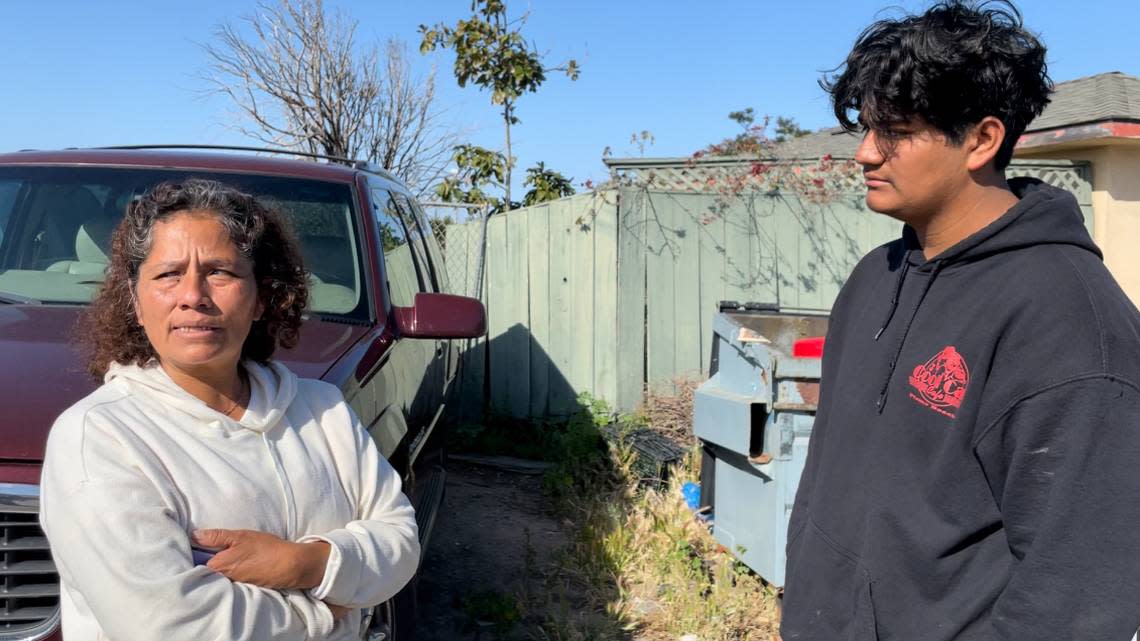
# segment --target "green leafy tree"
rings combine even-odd
[[[458,202],[476,204],[489,204],[492,213],[505,210],[504,200],[488,193],[487,188],[502,189],[507,175],[506,161],[503,154],[475,145],[467,145],[455,146],[453,158],[457,169],[457,173],[444,179],[437,187],[436,192],[439,198],[445,202]]]
[[[467,20],[460,20],[452,27],[439,22],[433,27],[421,25],[421,53],[427,53],[441,47],[453,50],[455,54],[454,74],[460,87],[465,87],[469,82],[491,92],[491,104],[501,107],[505,135],[504,170],[500,180],[505,194],[502,204],[506,210],[513,207],[510,184],[514,160],[511,153],[511,127],[520,122],[515,114],[517,99],[527,92],[536,92],[546,79],[546,73],[556,71],[564,73],[573,81],[579,77],[579,67],[573,59],[557,67],[544,67],[542,55],[524,37],[521,31],[527,19],[526,15],[514,20],[508,20],[505,0],[472,0],[472,14]]]
[[[774,142],[779,143],[795,138],[798,138],[810,134],[810,130],[804,129],[799,126],[795,119],[786,117],[777,117],[776,124]]]
[[[541,162],[528,169],[524,186],[530,187],[522,202],[509,202],[494,195],[494,191],[503,189],[506,173],[506,163],[503,154],[475,145],[460,145],[455,148],[454,157],[458,173],[443,180],[436,188],[436,194],[442,201],[489,205],[490,213],[495,213],[557,199],[575,193],[571,180],[558,172],[546,168],[545,163]]]
[[[732,138],[727,138],[719,143],[711,145],[704,150],[703,154],[715,156],[762,156],[764,151],[772,142],[765,134],[769,120],[766,116],[759,125],[756,121],[754,109],[750,107],[742,110],[730,112],[727,117],[738,124],[741,128],[741,132]]]
[[[743,110],[730,112],[727,117],[738,124],[743,128],[747,130],[753,126],[755,122],[755,113],[753,108],[749,107]]]
[[[775,135],[771,137],[767,134],[771,119],[765,115],[758,124],[754,109],[750,107],[742,110],[730,112],[727,117],[739,125],[742,131],[735,136],[709,146],[697,153],[698,156],[751,156],[758,157],[768,155],[773,145],[809,134],[811,131],[800,127],[794,118],[780,116],[776,118]]]
[[[523,206],[529,206],[558,199],[575,193],[571,179],[556,171],[546,169],[544,162],[540,162],[534,167],[527,169],[527,175],[524,185],[532,188],[524,195]]]

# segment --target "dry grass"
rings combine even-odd
[[[697,442],[692,430],[693,404],[694,392],[702,381],[693,377],[678,377],[673,380],[671,385],[664,388],[647,389],[645,403],[638,413],[650,427],[660,431],[679,443],[687,447],[695,447]]]
[[[560,504],[572,534],[547,593],[558,592],[557,583],[570,584],[589,601],[584,609],[597,615],[589,620],[549,615],[534,638],[563,641],[582,641],[590,639],[617,639],[643,641],[672,641],[690,635],[701,641],[773,640],[778,626],[775,593],[715,541],[705,524],[697,520],[682,500],[681,485],[697,478],[698,449],[694,446],[682,464],[673,469],[666,484],[641,484],[635,471],[636,454],[627,442],[612,443],[603,459],[595,462],[576,485],[592,491],[573,493]],[[689,426],[693,385],[678,385],[679,393],[671,397],[651,396],[644,416],[658,429],[684,431],[684,442],[696,444]]]
[[[628,592],[627,601],[640,604],[643,612],[650,612],[642,618],[647,639],[676,639],[678,635],[691,634],[702,640],[721,640],[771,639],[776,627],[775,594],[713,539],[706,526],[695,519],[681,498],[680,485],[696,476],[691,457],[685,470],[675,475],[664,491],[648,490],[639,497],[626,522],[623,535],[631,552],[625,576]],[[645,607],[655,603],[659,608]]]

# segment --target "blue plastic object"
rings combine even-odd
[[[693,482],[686,482],[681,489],[682,495],[687,507],[692,511],[698,520],[711,526],[713,520],[713,516],[710,505],[701,510],[701,489],[699,483]]]
[[[682,487],[682,494],[689,509],[695,511],[699,509],[700,503],[700,485],[694,482],[686,482]]]

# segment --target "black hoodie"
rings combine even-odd
[[[1021,201],[993,223],[931,260],[925,260],[912,232],[864,257],[836,300],[825,351],[820,405],[790,524],[782,636],[785,641],[1129,640],[1140,624],[1140,317],[1104,266],[1070,193],[1025,179],[1009,182]]]

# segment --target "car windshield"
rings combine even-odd
[[[365,299],[357,222],[351,188],[345,184],[295,178],[231,173],[116,167],[0,167],[0,295],[8,301],[83,304],[90,302],[102,282],[110,251],[110,236],[129,203],[158,182],[196,177],[218,180],[253,194],[285,214],[298,238],[310,278],[310,312],[368,320],[368,308]]]

